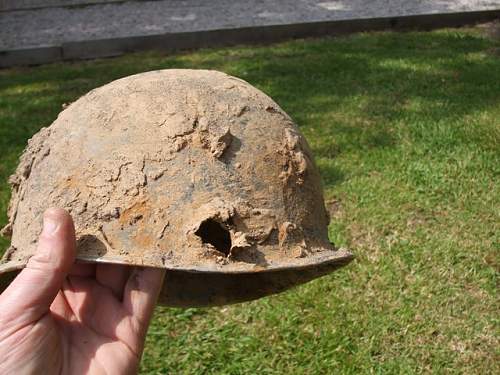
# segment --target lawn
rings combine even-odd
[[[166,68],[206,68],[220,70],[242,78],[269,94],[297,121],[313,150],[324,181],[327,202],[332,218],[329,232],[334,243],[350,248],[358,258],[345,269],[285,293],[249,303],[210,309],[157,309],[148,337],[141,370],[143,374],[183,373],[192,374],[414,374],[487,374],[500,373],[500,304],[497,294],[500,248],[500,41],[489,36],[482,27],[428,32],[359,34],[335,39],[302,40],[266,46],[215,49],[172,55],[145,53],[95,61],[0,70],[0,225],[5,224],[9,191],[7,182],[30,135],[53,121],[64,103],[69,103],[91,89],[115,79],[138,72]],[[4,238],[0,243],[1,253],[9,243]]]

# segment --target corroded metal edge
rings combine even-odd
[[[137,258],[135,263],[124,262],[123,258],[112,256],[77,256],[77,260],[84,262],[99,263],[121,264],[126,265],[159,268],[170,270],[192,272],[222,273],[239,274],[247,273],[268,272],[280,270],[300,269],[323,263],[337,260],[350,259],[354,257],[347,249],[341,248],[337,250],[327,250],[319,251],[304,257],[291,259],[279,262],[271,263],[266,266],[258,265],[254,265],[242,262],[230,262],[226,264],[216,264],[211,267],[176,267],[169,264],[160,265],[150,262],[146,259],[141,259],[140,263]],[[23,261],[10,261],[0,264],[0,276],[4,273],[21,269],[26,266],[27,260]]]
[[[296,262],[295,266],[289,263],[279,267],[264,269],[252,272],[220,272],[212,270],[189,269],[167,269],[164,284],[158,300],[158,304],[173,307],[199,307],[218,306],[243,302],[253,300],[281,292],[314,279],[328,274],[348,264],[354,259],[354,255],[344,250],[339,251],[330,251],[330,256],[317,256],[312,261],[309,257],[309,262]],[[8,286],[21,269],[25,267],[26,262],[10,262],[0,266],[0,293]],[[105,263],[121,263],[117,261],[113,262],[101,258],[92,260],[92,262]]]

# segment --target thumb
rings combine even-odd
[[[22,314],[25,319],[28,312],[30,320],[36,320],[48,311],[75,259],[76,248],[75,233],[72,219],[68,212],[62,209],[50,208],[44,214],[42,231],[40,235],[36,253],[30,258],[25,268],[15,279],[0,297],[0,311],[4,318],[8,316],[14,317]]]

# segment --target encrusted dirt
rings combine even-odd
[[[7,269],[9,263],[24,264],[34,251],[41,224],[42,211],[51,206],[63,207],[70,211],[75,221],[79,259],[125,263],[194,271],[253,272],[306,266],[320,255],[324,261],[351,258],[349,253],[335,252],[327,237],[328,214],[325,209],[319,175],[306,142],[293,122],[280,107],[267,96],[244,81],[219,72],[196,70],[164,70],[139,74],[118,80],[90,92],[63,110],[51,126],[43,129],[30,140],[16,172],[10,179],[13,193],[8,213],[9,221],[3,232],[12,237],[11,249],[0,263],[0,270]]]

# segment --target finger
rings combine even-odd
[[[100,264],[96,266],[96,280],[103,286],[109,288],[116,297],[121,301],[122,299],[125,285],[129,277],[131,269],[129,266],[114,264]]]
[[[48,311],[75,259],[75,235],[73,223],[70,215],[65,210],[52,208],[45,212],[43,220],[43,229],[40,235],[36,253],[31,257],[26,266],[0,297],[0,308],[3,316],[23,316],[23,319],[27,318],[35,320]]]
[[[74,318],[86,326],[93,329],[96,333],[102,333],[109,337],[115,337],[114,332],[118,323],[126,317],[121,301],[118,301],[112,293],[110,289],[101,285],[91,278],[86,277],[70,276],[65,279],[62,289],[57,297],[54,301],[51,307],[51,311],[65,318],[65,314],[68,310]]]
[[[132,271],[124,290],[123,303],[125,309],[133,319],[133,323],[137,326],[136,329],[137,333],[142,336],[146,333],[157,299],[163,285],[163,281],[165,273],[164,269],[152,268],[145,268],[136,267]]]

